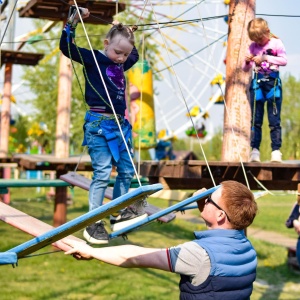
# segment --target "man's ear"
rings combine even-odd
[[[109,43],[108,39],[105,39],[104,42],[104,48],[106,48],[109,44]]]
[[[217,213],[216,217],[219,224],[219,222],[224,222],[226,218],[226,215],[224,211],[220,210],[218,210]]]

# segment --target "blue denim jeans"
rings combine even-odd
[[[282,140],[281,137],[281,117],[280,119],[282,100],[282,90],[280,96],[275,98],[276,111],[274,111],[274,99],[273,97],[267,100],[255,100],[255,90],[250,88],[250,96],[252,116],[251,125],[251,147],[254,148],[259,149],[261,144],[262,136],[262,128],[264,113],[265,102],[267,102],[267,109],[270,132],[271,144],[272,151],[281,149]],[[274,85],[274,81],[270,80],[269,82],[264,82],[260,83],[263,94],[267,94]],[[254,100],[255,102],[255,109],[254,106]],[[254,123],[253,120],[253,114],[254,116]]]
[[[296,251],[296,256],[299,264],[300,266],[300,237],[299,237],[297,242]]]
[[[133,167],[122,137],[117,124],[115,120],[104,119],[104,120],[85,121],[84,128],[85,140],[88,147],[88,152],[91,158],[93,173],[92,181],[89,192],[89,209],[90,211],[97,208],[103,204],[104,194],[110,180],[110,176],[112,168],[112,164],[116,166],[117,176],[113,191],[113,199],[114,199],[128,192],[134,172],[134,167]],[[119,157],[118,161],[115,160],[106,138],[107,133],[115,133],[118,147],[120,157]],[[121,125],[123,135],[127,137],[127,144],[132,156],[131,131],[131,126],[127,120],[124,120]]]

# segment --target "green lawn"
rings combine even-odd
[[[123,269],[101,263],[97,261],[77,261],[59,251],[51,254],[35,256],[19,260],[19,266],[13,269],[10,265],[0,267],[1,284],[1,300],[58,299],[143,299],[178,299],[178,275],[150,269]],[[299,299],[300,286],[298,274],[289,270],[286,264],[286,248],[256,240],[250,239],[257,250],[259,262],[257,278],[251,299],[271,300],[276,299]],[[191,223],[181,219],[177,219],[169,224],[153,223],[135,232],[128,235],[128,241],[120,238],[111,241],[110,245],[118,245],[131,243],[148,247],[166,247],[184,242],[193,239],[193,230],[204,230],[203,225]],[[282,233],[295,238],[294,230],[287,230],[283,224],[295,199],[295,195],[274,196],[264,196],[258,200],[260,212],[253,226]],[[42,189],[42,194],[37,194],[35,189],[12,189],[12,206],[52,225],[53,203],[46,200],[43,193],[48,190]],[[4,251],[30,239],[31,237],[4,223],[0,223],[1,242],[0,251]],[[73,204],[68,207],[68,220],[72,219],[88,211],[87,193],[79,189],[74,189]],[[151,200],[152,203],[163,207],[167,205],[167,200]],[[53,251],[53,248],[49,246],[37,252],[37,254]],[[82,233],[78,231],[75,235],[81,237]]]

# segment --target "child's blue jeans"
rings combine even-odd
[[[97,208],[103,204],[104,194],[110,180],[112,165],[116,165],[117,176],[113,191],[113,199],[114,199],[128,192],[134,172],[134,167],[133,167],[118,126],[115,120],[98,118],[100,120],[86,120],[84,127],[85,140],[88,147],[88,152],[91,158],[92,166],[94,171],[89,193],[89,211]],[[123,134],[127,139],[127,144],[132,157],[131,130],[131,126],[125,118],[121,123],[121,126]],[[118,151],[119,155],[118,161],[116,161],[105,136],[113,132],[117,136],[115,141],[118,148],[113,151]]]

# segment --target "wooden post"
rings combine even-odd
[[[70,62],[70,58],[65,57],[61,52],[60,61],[58,91],[57,113],[56,130],[55,156],[59,158],[65,158],[69,157],[69,148],[70,126],[71,95],[72,81],[72,67]],[[53,224],[55,227],[63,224],[66,222],[67,206],[67,188],[61,187],[56,187],[55,199],[54,208],[54,215]],[[65,173],[65,170],[57,170],[56,175],[57,179],[61,175]]]
[[[11,100],[12,78],[12,65],[13,64],[9,63],[5,65],[5,72],[4,85],[2,101],[1,119],[0,144],[0,157],[4,158],[8,157],[9,135],[10,126],[11,110],[11,105],[10,98]],[[11,173],[11,168],[3,168],[3,179],[10,179]],[[2,200],[4,203],[9,204],[10,202],[10,192],[3,195]]]
[[[66,219],[67,213],[67,187],[56,187],[56,190],[54,202],[54,206],[53,225],[55,227],[57,227],[67,222],[67,217]],[[65,170],[62,168],[63,169],[58,169],[56,173],[58,179],[60,175],[61,175],[65,174]]]
[[[255,16],[255,0],[230,0],[229,16],[228,43],[226,63],[226,91],[225,95],[226,103],[224,107],[224,127],[223,136],[222,161],[237,162],[241,157],[243,161],[248,161],[250,145],[251,112],[248,91],[251,76],[250,72],[243,72],[242,66],[250,41],[247,32],[247,25]]]
[[[4,86],[2,99],[1,118],[1,126],[0,153],[0,157],[4,158],[8,156],[8,152],[9,130],[10,126],[11,110],[11,102],[10,104],[11,93],[12,83],[11,85],[12,79],[12,65],[13,64],[9,63],[5,65],[5,73]]]
[[[55,156],[59,158],[65,158],[69,157],[69,147],[70,125],[70,119],[71,99],[72,77],[72,69],[70,59],[61,54],[60,63],[58,89],[57,117],[56,128],[56,137],[55,152]]]

